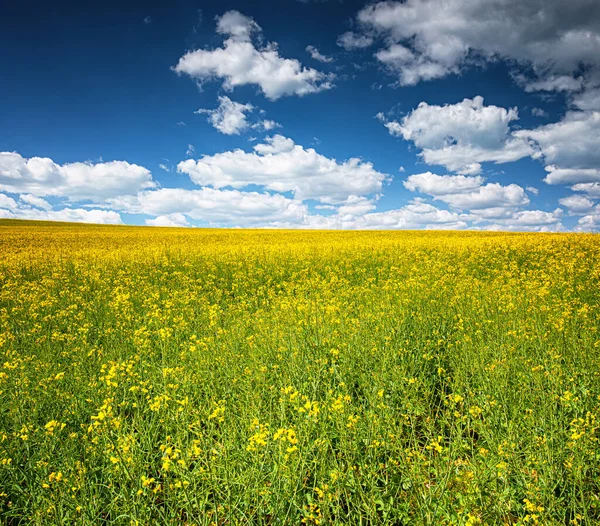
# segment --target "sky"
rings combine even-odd
[[[197,0],[78,3],[14,1],[3,6],[0,21],[0,218],[10,218],[158,226],[335,229],[460,229],[526,231],[600,231],[600,2],[592,0],[424,0],[362,2],[350,0],[210,1]]]

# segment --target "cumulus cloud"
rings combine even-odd
[[[527,210],[516,212],[505,218],[496,219],[493,223],[489,223],[482,228],[489,230],[526,231],[553,232],[559,232],[565,230],[561,220],[562,214],[562,209],[557,209],[552,212],[537,210]]]
[[[311,214],[305,215],[300,223],[278,221],[272,222],[268,226],[291,228],[330,229],[344,229],[348,230],[365,229],[371,230],[394,229],[421,229],[425,228],[444,229],[458,229],[467,227],[466,215],[440,209],[417,198],[407,205],[400,208],[379,212],[372,212],[374,205],[373,201],[362,197],[353,196],[348,200],[348,204],[338,208],[322,205],[317,208],[324,209],[332,208],[336,211],[330,215]]]
[[[360,196],[351,195],[336,209],[339,216],[361,216],[375,209],[376,205],[375,200]]]
[[[389,228],[398,229],[427,228],[462,229],[468,225],[460,214],[446,210],[439,209],[432,205],[418,200],[416,200],[411,203],[399,209],[388,211],[367,214],[362,222],[365,225],[360,228],[368,228],[385,229]]]
[[[314,69],[305,67],[296,59],[281,58],[276,44],[270,43],[263,47],[256,47],[252,40],[253,34],[260,33],[261,29],[253,19],[235,11],[229,11],[217,19],[217,32],[227,37],[221,48],[190,51],[183,55],[173,69],[180,74],[186,74],[200,82],[215,79],[222,80],[224,89],[231,90],[238,86],[249,85],[257,85],[268,99],[274,100],[287,95],[305,95],[322,91],[332,87],[333,76]]]
[[[236,40],[241,41],[249,41],[251,37],[252,33],[262,32],[260,26],[250,17],[246,16],[239,12],[234,10],[224,13],[221,17],[217,17],[217,32]]]
[[[548,117],[548,113],[544,110],[540,108],[536,107],[533,107],[531,111],[532,115],[538,117]]]
[[[600,182],[600,169],[592,168],[583,169],[563,168],[559,168],[553,165],[550,165],[545,168],[549,173],[544,179],[545,183],[553,185],[560,184],[575,184]]]
[[[489,183],[472,192],[445,195],[436,197],[436,199],[441,200],[456,208],[473,210],[477,209],[496,208],[502,208],[524,206],[529,204],[529,199],[523,188],[515,184],[511,184],[504,186],[497,183]]]
[[[438,196],[450,194],[474,192],[479,189],[484,181],[483,177],[470,177],[462,175],[455,176],[447,175],[440,176],[429,172],[410,175],[403,183],[406,188],[411,191],[416,191],[434,196]]]
[[[359,34],[355,33],[351,31],[348,31],[339,36],[337,40],[337,45],[343,48],[348,51],[365,48],[371,46],[373,42],[373,38],[367,35]]]
[[[522,77],[518,77],[518,81],[523,84],[523,86],[526,92],[546,91],[550,92],[554,91],[563,92],[571,92],[578,91],[582,88],[583,81],[583,77],[574,77],[567,75],[552,76],[552,75],[548,77],[533,81],[529,81]]]
[[[319,61],[323,63],[329,63],[333,62],[333,57],[327,56],[320,53],[318,49],[314,46],[310,45],[308,45],[305,49],[310,55],[312,59]]]
[[[252,153],[240,149],[204,156],[197,160],[188,160],[180,162],[177,167],[178,171],[188,175],[194,183],[219,189],[229,187],[241,189],[249,185],[258,185],[275,192],[292,192],[297,200],[315,199],[330,203],[335,202],[342,202],[352,195],[360,196],[379,192],[389,176],[374,169],[372,164],[353,157],[341,162],[318,153],[312,148],[306,148],[281,135],[275,135],[254,146]]]
[[[594,198],[600,198],[600,183],[595,182],[593,183],[582,183],[573,185],[571,188],[573,191],[582,192],[586,193],[589,197]]]
[[[435,164],[444,166],[450,170],[466,174],[475,174],[481,172],[481,162],[507,163],[534,154],[533,150],[527,139],[518,137],[510,129],[510,123],[518,119],[518,112],[516,108],[507,109],[492,105],[485,106],[483,98],[478,96],[471,99],[465,99],[461,102],[442,106],[432,105],[422,102],[399,122],[386,120],[382,113],[378,115],[390,133],[412,142],[421,150],[420,155],[427,164]]]
[[[560,204],[568,209],[570,213],[575,214],[580,214],[589,212],[594,206],[594,202],[586,197],[579,195],[572,195],[564,198],[558,199]]]
[[[46,200],[31,194],[23,194],[19,196],[19,200],[24,203],[33,207],[45,210],[49,210],[53,207]]]
[[[580,218],[577,225],[575,229],[576,230],[584,232],[591,232],[600,230],[600,210],[596,209],[594,213],[588,214]]]
[[[167,215],[161,215],[156,217],[152,219],[146,219],[144,223],[148,226],[167,227],[185,227],[190,225],[187,219],[183,214],[179,213],[174,213]]]
[[[575,95],[572,99],[572,105],[577,108],[581,110],[593,110],[600,111],[600,85],[592,88],[584,90],[584,91]]]
[[[446,69],[443,65],[428,59],[422,55],[417,55],[408,48],[399,44],[393,44],[388,48],[379,50],[375,53],[375,57],[390,69],[396,72],[400,78],[400,84],[406,86],[414,85],[422,81],[427,81],[446,76],[450,72],[456,72],[457,68]]]
[[[558,89],[573,88],[573,82],[565,79],[575,76],[582,64],[595,69],[600,63],[600,4],[595,0],[577,0],[567,3],[561,0],[535,0],[524,2],[515,0],[408,0],[398,2],[387,0],[368,5],[356,17],[369,39],[373,33],[379,36],[386,42],[386,47],[376,57],[397,71],[401,83],[410,84],[459,71],[461,67],[479,57],[491,60],[504,59],[513,63],[524,65],[534,73],[529,89]]]
[[[220,132],[227,135],[238,135],[242,132],[247,129],[249,125],[246,114],[254,109],[253,105],[249,103],[244,104],[233,101],[228,96],[219,96],[219,106],[215,109],[198,109],[195,113],[208,115],[208,121]]]
[[[18,209],[18,205],[16,201],[12,198],[4,194],[0,194],[0,209],[11,210],[16,210]]]
[[[283,195],[254,192],[243,192],[236,190],[223,190],[211,188],[202,188],[198,190],[187,190],[179,188],[160,188],[162,189],[140,192],[136,195],[119,197],[108,201],[108,206],[116,210],[137,214],[145,214],[155,216],[166,216],[172,221],[178,217],[173,214],[179,214],[214,225],[223,226],[240,226],[260,225],[275,221],[290,221],[299,224],[308,212],[306,205],[296,200],[287,198]]]
[[[444,202],[457,209],[464,210],[495,209],[505,209],[519,207],[529,204],[529,199],[524,189],[516,184],[512,184],[505,186],[495,183],[482,184],[485,180],[481,177],[474,177],[446,175],[440,176],[429,172],[409,176],[403,184],[409,190],[428,194],[436,200]]]
[[[519,119],[517,108],[504,108],[492,105],[484,105],[483,97],[474,97],[455,104],[431,105],[424,102],[399,121],[389,120],[381,113],[377,115],[391,134],[412,142],[420,151],[419,155],[428,165],[441,165],[452,171],[467,175],[480,174],[482,162],[507,163],[526,157],[542,160],[548,173],[544,180],[547,184],[580,184],[600,182],[600,111],[568,111],[560,121],[530,129],[511,130],[511,124]]]
[[[578,170],[595,169],[600,165],[600,111],[570,111],[558,122],[549,124],[530,130],[519,130],[514,133],[515,137],[529,141],[540,153],[547,164],[550,172],[562,169]],[[582,177],[589,177],[590,172],[581,172]],[[547,182],[552,181],[552,176],[547,176]],[[569,182],[591,182],[582,180]]]
[[[141,166],[122,161],[115,161],[98,163],[78,162],[61,165],[48,158],[34,157],[28,159],[15,152],[0,152],[0,189],[12,193],[27,193],[37,196],[62,196],[74,201],[88,199],[94,201],[101,201],[107,198],[156,186],[149,170]]]
[[[106,224],[123,224],[122,220],[120,216],[117,212],[110,210],[106,210],[75,208],[64,208],[60,210],[50,210],[41,206],[39,202],[33,207],[27,202],[27,198],[20,197],[19,202],[4,194],[0,193],[0,218],[21,219],[48,221],[75,222]]]
[[[262,131],[269,131],[283,127],[279,123],[273,120],[265,119],[262,120],[252,125],[252,129],[256,129]]]

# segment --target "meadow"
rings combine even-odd
[[[451,232],[334,232],[178,229],[53,224],[0,220],[0,522],[9,525],[99,524],[270,525],[421,525],[585,525],[600,524],[600,241],[596,235]]]

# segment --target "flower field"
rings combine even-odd
[[[237,525],[331,524],[592,525],[600,522],[600,237],[580,234],[517,234],[462,232],[335,232],[175,229],[71,225],[0,220],[0,524]]]

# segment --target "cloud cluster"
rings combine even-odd
[[[376,171],[371,163],[354,158],[341,162],[318,153],[312,148],[305,148],[281,134],[266,138],[265,142],[255,145],[252,152],[247,152],[241,149],[203,156],[199,159],[182,161],[177,167],[178,171],[188,175],[193,182],[201,186],[210,186],[214,188],[223,188],[228,187],[240,189],[250,185],[257,185],[276,192],[290,192],[299,200],[314,199],[329,203],[339,203],[354,195],[365,195],[379,192],[388,178],[386,174]]]
[[[21,194],[15,199],[0,192],[0,218],[7,219],[22,219],[46,221],[78,222],[104,224],[123,224],[121,217],[117,212],[110,210],[75,208],[63,208],[59,210],[52,210],[52,206],[44,199],[28,194]]]
[[[370,229],[374,230],[391,229],[420,229],[424,228],[447,229],[460,229],[467,228],[467,222],[463,220],[465,216],[458,213],[439,209],[434,206],[416,198],[408,204],[400,208],[380,212],[376,212],[351,214],[340,211],[329,216],[321,215],[310,215],[304,218],[304,223],[299,225],[287,224],[276,224],[275,226],[308,228],[315,229]]]
[[[154,187],[156,184],[152,179],[150,171],[141,166],[123,161],[116,161],[96,163],[86,162],[78,162],[59,165],[49,158],[33,157],[28,159],[15,152],[0,152],[0,190],[15,193],[29,193],[35,196],[64,196],[73,201],[84,200],[100,201],[110,197]]]
[[[391,135],[401,137],[421,150],[419,154],[428,165],[441,165],[454,172],[471,175],[481,173],[482,162],[507,163],[526,157],[542,160],[548,173],[544,180],[547,184],[579,184],[600,183],[600,111],[569,111],[560,121],[531,129],[511,130],[510,123],[519,119],[516,107],[508,109],[492,105],[484,105],[483,97],[474,97],[455,104],[440,106],[423,102],[400,121],[387,120],[381,112],[378,116]]]
[[[298,60],[281,57],[276,44],[270,43],[262,47],[257,47],[252,40],[253,35],[261,33],[261,28],[253,19],[235,11],[229,11],[217,18],[217,31],[226,37],[222,48],[191,51],[182,56],[173,70],[180,74],[186,74],[200,82],[215,79],[222,80],[224,89],[231,90],[238,86],[249,85],[257,85],[266,97],[272,100],[288,95],[305,95],[326,90],[332,87],[333,76],[302,65]]]
[[[494,219],[496,228],[535,228],[562,229],[561,211],[532,214],[519,208],[529,204],[529,197],[521,186],[514,184],[505,186],[495,183],[483,184],[483,178],[475,175],[481,172],[483,162],[504,163],[528,157],[542,161],[547,174],[543,181],[550,185],[570,185],[573,191],[588,194],[567,196],[559,200],[559,204],[568,210],[570,215],[584,215],[579,222],[579,228],[594,228],[597,205],[594,200],[600,197],[600,111],[569,110],[560,121],[530,129],[511,129],[511,123],[519,118],[517,109],[485,106],[480,96],[457,103],[440,106],[422,103],[399,121],[389,120],[382,114],[377,115],[391,134],[413,143],[420,151],[419,155],[428,165],[441,165],[460,175],[438,175],[428,172],[409,176],[403,183],[407,189],[423,193],[458,210],[469,210],[472,215],[486,221]],[[531,195],[538,195],[538,189],[527,187]]]
[[[486,209],[492,209],[495,214],[529,204],[529,199],[524,189],[516,184],[511,184],[504,186],[497,183],[490,183],[484,184],[484,180],[481,176],[471,177],[460,175],[439,175],[428,172],[411,175],[405,180],[404,185],[409,191],[415,191],[430,195],[436,200],[444,202],[456,209],[472,211]]]
[[[369,36],[355,33],[356,32],[349,31],[339,36],[337,40],[337,45],[343,48],[348,51],[365,48],[371,46],[373,42],[373,38]]]
[[[135,195],[124,196],[108,200],[107,205],[114,210],[135,214],[144,214],[157,216],[152,224],[156,226],[170,226],[176,222],[181,223],[186,219],[182,215],[213,225],[224,226],[260,226],[276,221],[288,221],[300,224],[309,210],[302,202],[277,194],[254,192],[242,192],[238,190],[224,190],[206,187],[196,190],[188,190],[180,188],[162,188],[157,190],[140,192]]]
[[[546,169],[549,173],[545,180],[548,184],[554,184],[600,182],[600,135],[600,111],[570,111],[558,122],[545,125],[532,130],[520,130],[513,133],[516,137],[528,140],[533,143],[540,153],[547,165]]]
[[[474,63],[480,58],[493,61],[499,59],[523,65],[531,70],[531,78],[524,83],[532,90],[577,89],[576,76],[582,65],[595,70],[600,64],[600,4],[595,0],[576,0],[566,3],[562,0],[532,0],[525,2],[517,0],[413,0],[397,1],[385,0],[368,5],[358,13],[357,20],[363,30],[361,36],[368,38],[381,37],[387,45],[376,53],[376,57],[398,75],[401,84],[410,85],[459,71],[465,64]]]
[[[324,55],[321,53],[319,51],[315,46],[309,45],[304,49],[310,54],[310,55],[313,59],[323,63],[329,63],[333,62],[333,57]]]
[[[492,105],[486,106],[482,97],[478,96],[471,99],[465,99],[459,103],[440,106],[422,102],[399,122],[387,120],[383,114],[378,115],[390,133],[411,142],[422,151],[420,155],[427,164],[444,166],[449,170],[465,174],[476,174],[481,172],[481,162],[507,163],[535,154],[526,137],[521,137],[510,130],[510,123],[518,119],[518,112],[516,108],[507,109]]]
[[[208,115],[208,119],[215,129],[224,134],[229,135],[238,135],[248,128],[249,124],[247,120],[247,113],[251,112],[255,107],[249,103],[244,104],[233,101],[228,96],[219,96],[219,106],[215,109],[198,109],[195,113]]]

